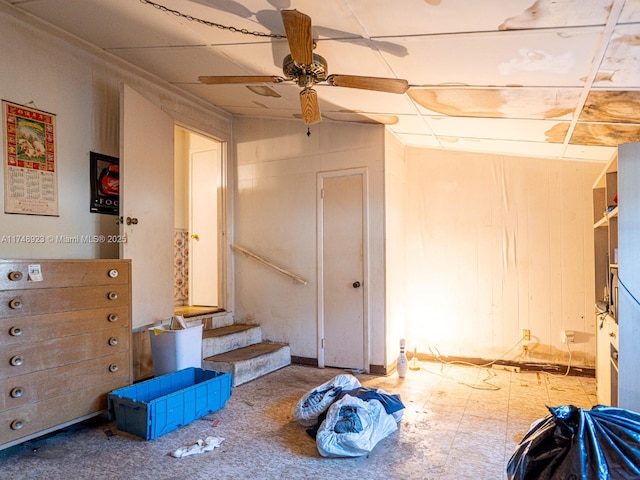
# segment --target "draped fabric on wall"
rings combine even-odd
[[[593,366],[595,351],[592,281],[593,264],[591,194],[591,185],[602,165],[591,163],[408,149],[407,166],[408,190],[406,204],[407,303],[406,307],[405,334],[421,352],[435,351],[452,356],[496,358],[519,341],[523,327],[531,330],[532,344],[528,361],[567,363],[568,353],[561,343],[561,330],[565,328],[584,333],[582,342],[574,344],[574,362]],[[505,358],[518,359],[523,351],[518,347]]]

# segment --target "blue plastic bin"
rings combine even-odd
[[[118,429],[138,436],[147,440],[153,439],[184,426],[197,419],[223,408],[231,394],[232,374],[192,367],[157,377],[137,384],[112,391],[108,396],[109,404],[114,412]]]

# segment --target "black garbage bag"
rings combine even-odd
[[[588,410],[571,406],[547,407],[551,413],[530,429],[514,452],[507,466],[507,475],[509,480],[615,480],[640,479],[640,414],[628,410],[600,405]]]

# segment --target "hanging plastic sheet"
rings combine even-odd
[[[627,410],[599,405],[588,411],[574,406],[561,406],[554,408],[549,407],[551,414],[533,426],[525,436],[512,456],[507,467],[508,480],[545,480],[549,479],[578,480],[623,480],[640,478],[640,414]]]

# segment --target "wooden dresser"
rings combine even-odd
[[[105,412],[107,408],[107,395],[111,390],[132,384],[131,351],[131,265],[129,260],[0,260],[0,405],[0,450]]]

